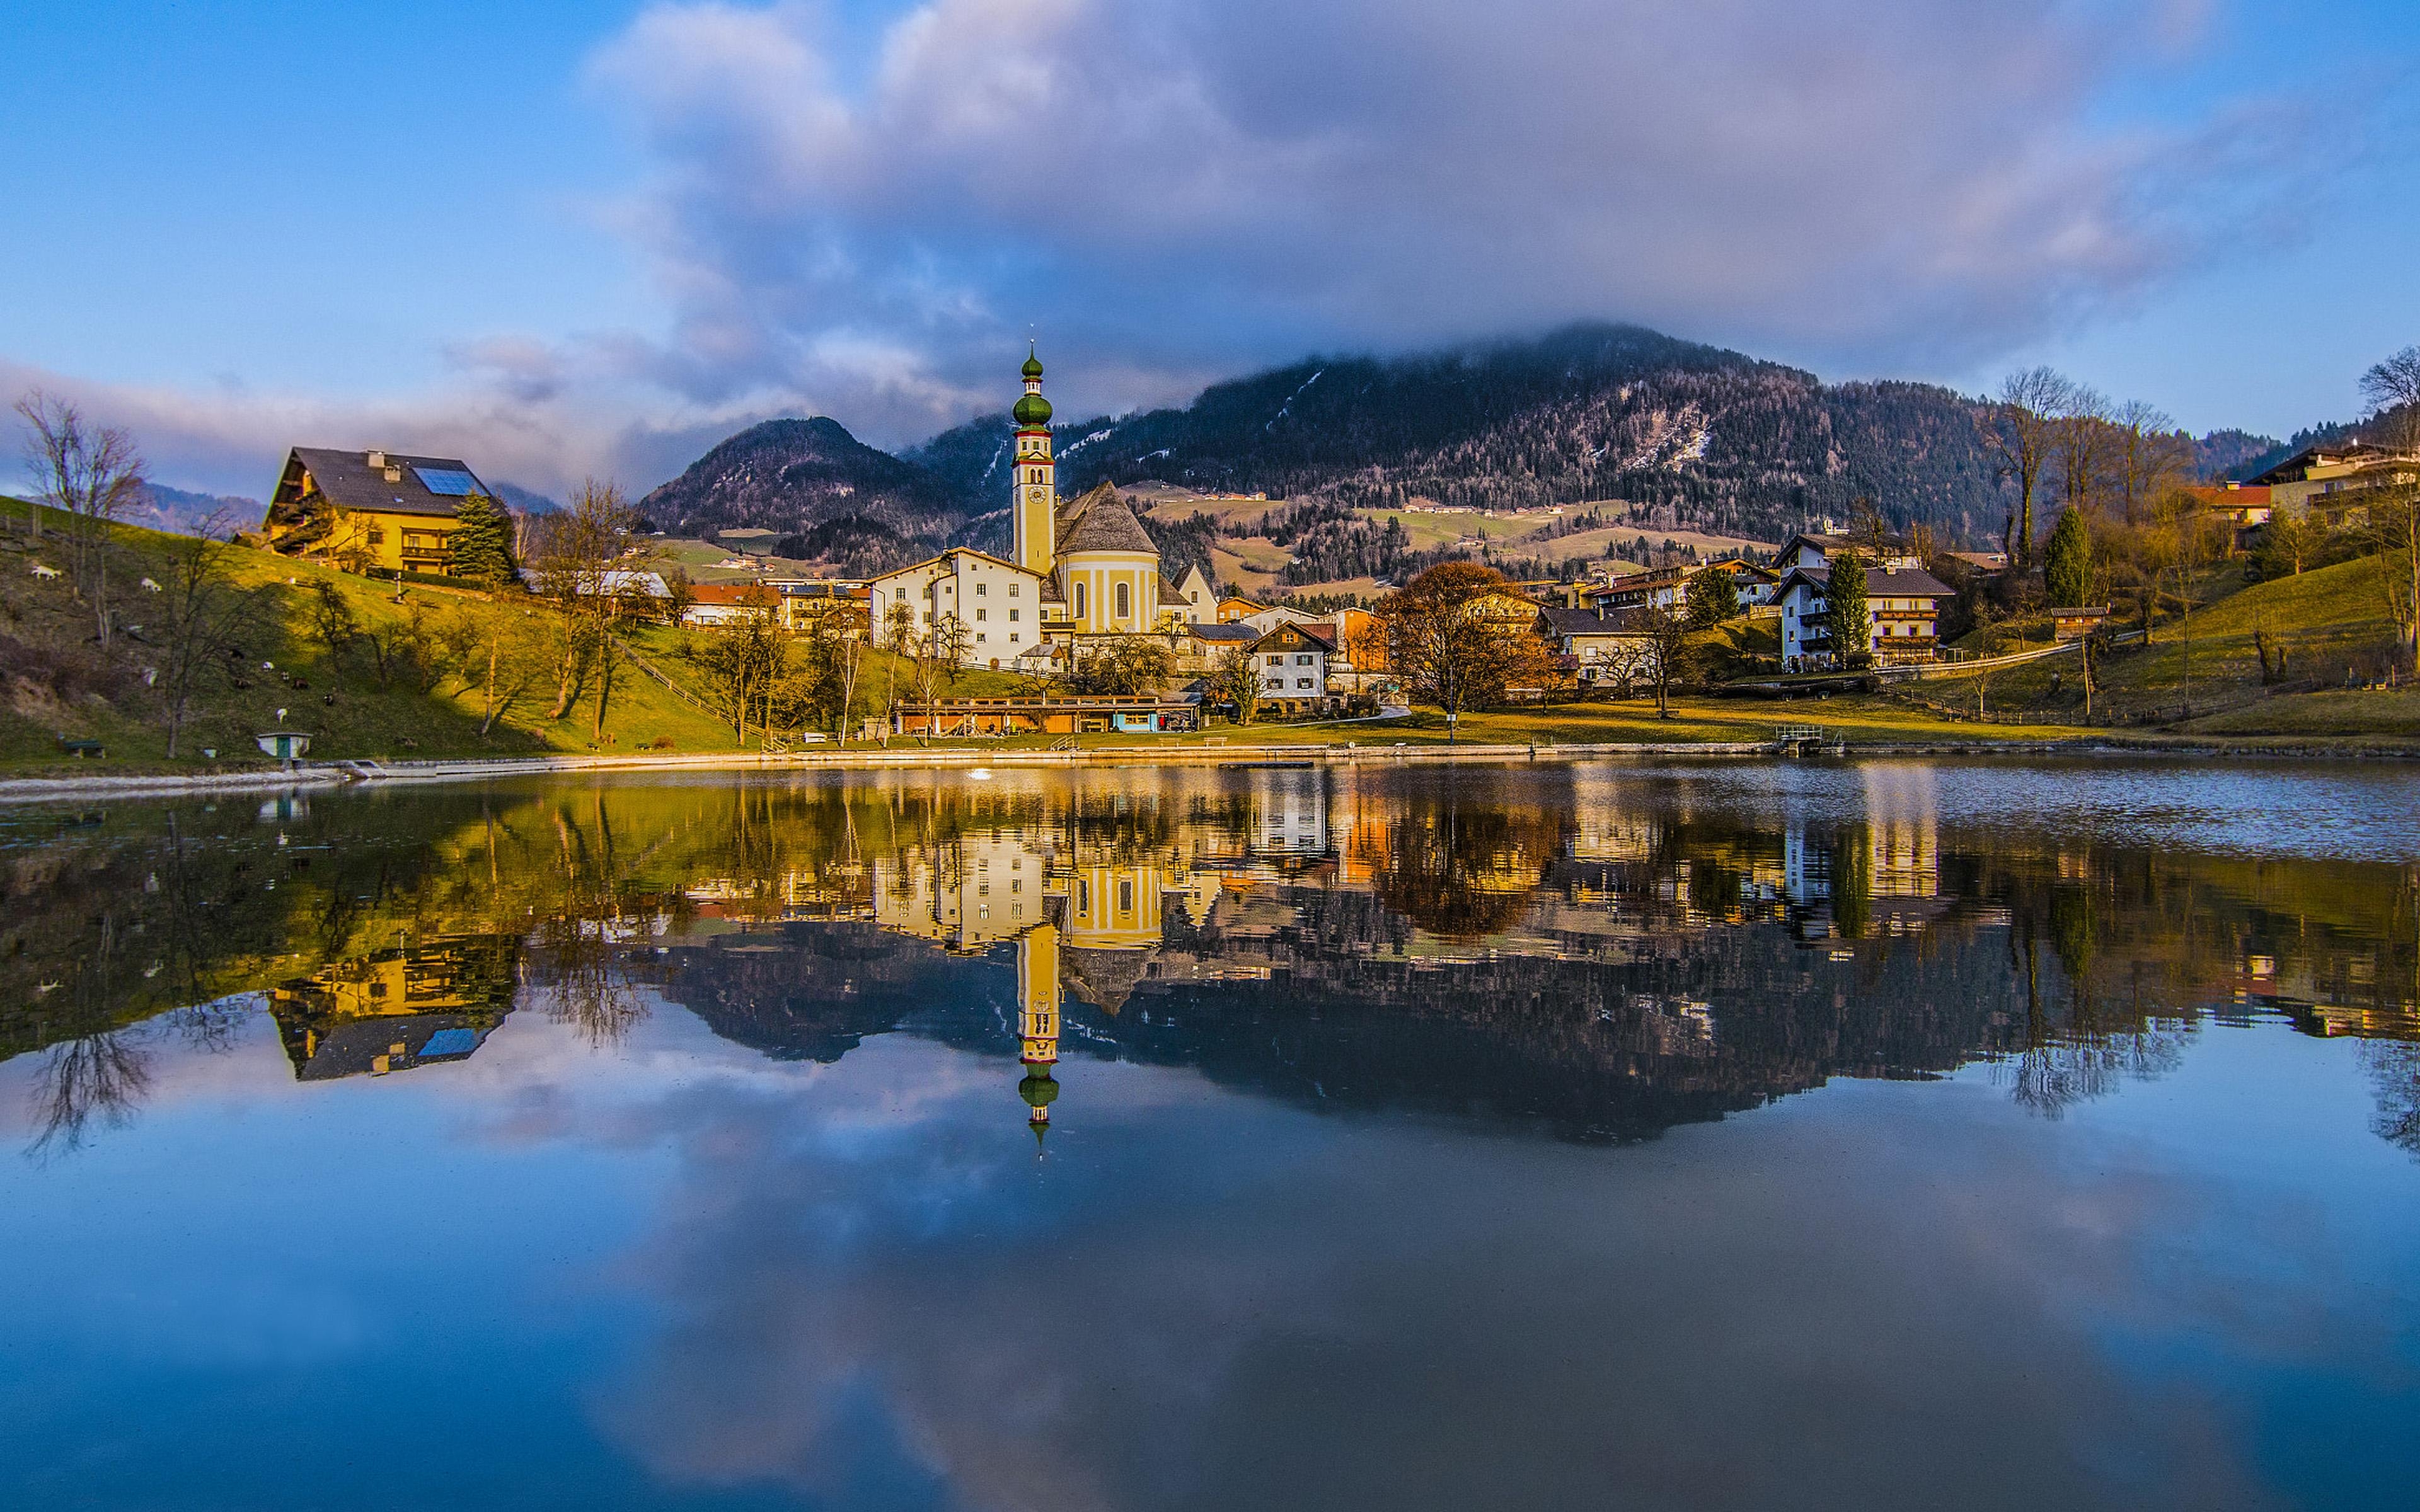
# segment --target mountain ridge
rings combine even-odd
[[[1255,494],[1338,512],[1427,502],[1490,511],[1617,502],[1622,526],[1771,539],[1827,517],[1845,520],[1869,501],[1899,527],[1921,522],[1954,539],[1995,540],[2005,521],[2009,490],[1984,438],[1987,401],[1938,385],[1888,378],[1828,383],[1806,370],[1630,325],[1581,322],[1535,337],[1474,342],[1401,357],[1316,356],[1208,386],[1186,405],[1054,424],[1063,492],[1160,483],[1209,493]],[[866,446],[830,418],[770,420],[731,437],[641,503],[664,529],[765,527],[791,532],[784,553],[860,570],[953,543],[998,548],[1003,542],[1011,422],[1004,410],[950,427],[895,455]],[[2284,443],[2239,430],[2194,439],[2195,469],[2207,477],[2254,468]]]

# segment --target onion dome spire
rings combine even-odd
[[[1029,357],[1021,367],[1025,393],[1013,407],[1012,415],[1017,425],[1026,428],[1039,428],[1047,426],[1053,409],[1040,392],[1044,369],[1036,352],[1030,347]]]

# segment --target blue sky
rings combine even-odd
[[[2277,433],[2353,412],[2360,368],[2420,336],[2411,248],[2420,237],[2420,8],[2366,0],[2310,8],[2271,0],[2019,0],[1987,8],[1914,0],[1537,0],[1482,9],[1436,0],[892,0],[857,4],[1,4],[9,66],[0,101],[0,385],[50,385],[138,429],[163,482],[256,493],[287,441],[443,447],[541,488],[596,471],[644,489],[733,427],[771,413],[828,412],[877,444],[902,445],[1001,399],[1006,356],[1038,330],[1068,411],[1180,400],[1204,381],[1317,349],[1398,349],[1588,317],[1628,318],[1842,377],[1925,377],[1976,390],[2037,359],[2203,429],[2234,424]]]

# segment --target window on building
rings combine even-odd
[[[1308,689],[1312,687],[1312,680],[1309,678],[1297,678],[1296,683],[1297,688]]]
[[[1282,691],[1284,687],[1284,680],[1281,676],[1267,678],[1267,686],[1270,689]]]
[[[974,640],[977,644],[981,644],[985,642],[987,638],[985,634],[979,632],[975,635]]]
[[[987,583],[978,580],[975,584],[975,593],[977,596],[987,596]]]
[[[1135,906],[1133,883],[1131,879],[1121,879],[1119,886],[1119,908],[1121,913],[1131,914]]]
[[[1125,619],[1131,615],[1131,592],[1130,585],[1123,581],[1114,585],[1113,597],[1115,618]]]
[[[1295,664],[1298,667],[1307,667],[1312,665],[1312,658],[1311,655],[1296,655]]]
[[[1020,640],[1018,633],[1015,632],[1011,632],[1008,637],[1008,640],[1011,645],[1018,644]]]
[[[1085,618],[1086,609],[1086,584],[1078,580],[1074,586],[1072,599],[1072,610],[1074,618],[1080,619]]]
[[[975,610],[975,618],[979,623],[987,620],[987,609],[979,606]]]
[[[1016,608],[1012,608],[1007,610],[1007,618],[1010,623],[1016,623],[1018,619],[1018,611]]]
[[[1267,664],[1272,667],[1280,667],[1284,665],[1283,656],[1272,654],[1267,656]]]
[[[1019,585],[1016,581],[1013,580],[1008,583],[1007,596],[1014,598],[1019,596]]]

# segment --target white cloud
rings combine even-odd
[[[1320,348],[1398,349],[1590,317],[1627,319],[1839,372],[1964,371],[2133,300],[2269,223],[2276,185],[2320,183],[2297,137],[2258,99],[2211,100],[2200,118],[2124,124],[2128,93],[2210,46],[2210,0],[2017,0],[1994,8],[1911,0],[1536,1],[1495,6],[1414,0],[922,0],[871,29],[844,25],[816,5],[707,2],[646,8],[589,59],[590,91],[633,135],[647,171],[604,214],[647,257],[665,313],[654,330],[458,332],[450,383],[394,399],[82,386],[111,417],[137,426],[167,483],[260,493],[285,446],[299,441],[456,450],[495,474],[552,490],[595,471],[644,490],[733,428],[775,413],[829,413],[874,443],[898,447],[1007,398],[1027,330],[1040,333],[1063,414],[1184,399],[1209,379]],[[55,376],[0,370],[0,381],[78,388]]]
[[[2132,17],[2041,0],[1988,8],[1878,0],[1853,7],[1735,0],[1681,8],[1636,0],[1560,0],[1482,8],[1434,0],[1147,4],[1138,0],[925,0],[889,24],[868,60],[841,56],[814,8],[660,5],[595,58],[591,82],[623,111],[657,168],[634,213],[677,313],[656,373],[702,401],[762,387],[810,389],[860,370],[816,362],[834,341],[891,353],[887,421],[923,401],[939,420],[997,391],[1001,354],[1032,321],[1078,372],[1115,361],[1116,383],[1075,383],[1079,405],[1170,399],[1204,370],[1291,356],[1314,344],[1394,347],[1598,316],[1849,362],[1958,361],[2028,338],[2073,310],[2129,296],[2198,256],[2218,227],[2193,212],[2200,177],[2244,167],[2214,124],[2119,130],[2100,123],[2114,86],[2189,44],[2205,21],[2182,0]]]

